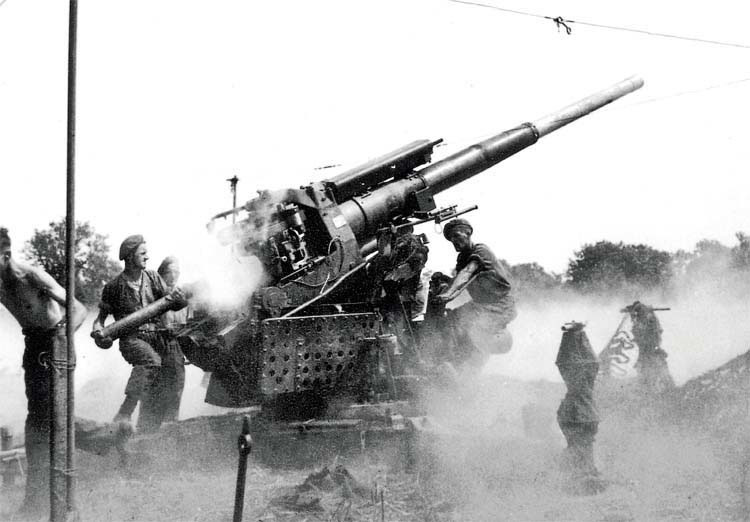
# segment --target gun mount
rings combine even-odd
[[[290,415],[314,417],[331,397],[343,395],[360,402],[407,398],[419,377],[414,375],[420,349],[412,326],[400,330],[389,326],[372,299],[373,277],[368,271],[368,260],[378,249],[378,240],[384,229],[395,232],[400,225],[444,218],[446,212],[436,211],[434,196],[466,180],[537,142],[540,138],[643,86],[643,80],[634,76],[531,123],[525,123],[473,145],[435,163],[430,163],[434,147],[442,141],[419,140],[333,177],[294,189],[263,191],[245,204],[213,216],[210,226],[224,245],[231,245],[236,255],[258,257],[268,278],[252,295],[247,307],[228,317],[206,317],[187,325],[178,338],[189,360],[212,374],[206,400],[212,404],[234,407],[263,404]],[[231,215],[236,222],[219,229],[219,220]]]

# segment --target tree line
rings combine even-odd
[[[535,299],[557,291],[571,291],[582,294],[617,295],[636,295],[646,293],[659,293],[668,295],[680,289],[706,285],[731,289],[736,293],[750,294],[750,236],[740,231],[735,236],[737,241],[735,245],[727,246],[715,240],[707,239],[699,241],[691,251],[681,250],[670,252],[659,250],[644,244],[631,244],[604,240],[584,245],[575,252],[563,274],[549,273],[536,263],[526,263],[509,266],[521,297]]]
[[[76,284],[76,298],[88,307],[93,307],[97,305],[104,285],[121,271],[120,265],[110,257],[110,247],[107,241],[107,236],[99,233],[87,222],[76,222],[75,262]],[[66,220],[63,218],[49,224],[48,228],[40,230],[36,229],[29,240],[24,244],[23,253],[28,260],[40,266],[64,287],[67,283],[66,258]]]
[[[705,239],[698,242],[692,251],[667,252],[642,244],[629,244],[604,240],[584,245],[574,253],[565,272],[561,274],[549,272],[537,263],[525,263],[509,266],[520,299],[537,300],[561,291],[571,291],[584,294],[628,295],[659,292],[667,294],[678,286],[707,282],[750,293],[750,236],[738,231],[735,245],[727,246],[715,240]],[[99,233],[87,222],[76,222],[76,297],[89,307],[95,306],[105,283],[115,277],[121,269],[119,264],[111,258],[107,236]],[[39,265],[64,286],[66,279],[65,252],[65,218],[50,223],[46,229],[36,229],[24,246],[23,253],[30,261]]]

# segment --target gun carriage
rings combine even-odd
[[[374,257],[382,256],[397,228],[408,224],[446,220],[459,213],[454,209],[436,209],[434,197],[536,143],[540,138],[641,87],[644,81],[634,76],[535,121],[525,123],[466,148],[442,160],[430,163],[434,149],[442,140],[418,140],[343,173],[298,188],[259,191],[257,197],[240,206],[215,215],[210,225],[222,243],[231,246],[235,255],[257,257],[266,277],[244,306],[228,314],[196,317],[178,336],[188,360],[212,374],[205,401],[219,406],[236,407],[260,405],[275,418],[308,419],[321,417],[333,402],[342,401],[351,404],[381,404],[410,397],[420,376],[419,343],[405,338],[388,325],[372,296],[373,275],[368,269]],[[151,311],[141,310],[144,317],[170,306],[156,301]],[[115,322],[105,336],[118,329]],[[231,215],[234,222],[221,227]]]

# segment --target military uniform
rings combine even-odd
[[[174,334],[174,330],[186,324],[188,316],[188,309],[184,308],[177,311],[167,311],[161,317],[164,330],[164,336],[166,356],[162,358],[162,365],[157,386],[157,396],[160,402],[163,415],[163,421],[178,421],[180,403],[185,381],[185,359],[181,348]]]
[[[638,360],[635,366],[642,384],[646,388],[655,392],[660,392],[674,387],[674,382],[669,372],[666,360],[668,355],[661,347],[662,335],[663,330],[655,313],[649,306],[636,302],[631,307],[631,314],[633,341],[637,344],[639,351]]]
[[[24,328],[23,333],[25,337],[25,348],[22,362],[28,411],[25,423],[24,440],[27,459],[25,504],[29,510],[37,509],[41,511],[47,508],[49,497],[49,473],[50,459],[49,455],[50,433],[51,384],[50,371],[61,371],[54,367],[54,361],[50,360],[51,355],[67,345],[64,322],[55,327],[47,329]],[[90,420],[74,418],[76,448],[100,454],[107,453],[115,444],[123,443],[129,434],[126,426],[98,423]]]
[[[427,261],[429,249],[420,238],[412,233],[403,233],[395,238],[388,255],[384,256],[378,269],[382,276],[381,284],[379,290],[400,300],[409,315],[411,315],[412,309],[418,300],[418,294],[420,286],[420,275]]]
[[[25,346],[22,363],[24,371],[25,391],[27,399],[27,415],[25,423],[25,443],[27,466],[25,505],[32,506],[46,506],[49,496],[49,473],[50,459],[49,455],[51,394],[50,377],[50,356],[56,351],[56,347],[65,347],[67,343],[64,326],[47,329],[24,328]]]
[[[478,242],[469,250],[460,252],[457,259],[456,274],[473,261],[477,263],[478,269],[467,288],[472,300],[451,311],[453,316],[474,347],[482,353],[484,360],[491,353],[502,353],[510,348],[505,341],[505,328],[517,315],[509,272],[497,258],[487,245]]]
[[[425,301],[420,301],[421,274],[427,260],[429,250],[420,237],[410,232],[401,231],[395,238],[386,235],[381,239],[389,242],[373,266],[373,276],[377,281],[374,290],[373,300],[378,304],[388,329],[397,335],[409,355],[416,356],[415,332],[412,322],[421,312]]]
[[[599,478],[599,474],[594,462],[593,445],[598,428],[599,416],[593,397],[594,385],[599,365],[585,332],[581,323],[572,323],[563,327],[564,332],[556,361],[558,368],[567,388],[567,392],[557,411],[558,423],[567,443],[565,459],[576,483],[572,485],[579,493],[594,493],[602,490],[604,485]]]
[[[141,401],[141,411],[138,422],[138,429],[147,431],[157,429],[164,418],[163,404],[160,395],[159,379],[162,368],[175,368],[178,356],[173,350],[169,350],[158,319],[141,326],[134,332],[120,338],[120,351],[124,359],[133,366],[125,391],[126,401],[118,414],[119,418],[128,418],[138,401]],[[123,273],[104,286],[100,306],[101,312],[114,315],[115,320],[119,320],[167,295],[167,288],[160,276],[153,270],[143,270],[140,280],[134,283],[129,281]]]

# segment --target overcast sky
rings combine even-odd
[[[521,122],[533,120],[635,73],[645,78],[645,88],[545,138],[530,149],[438,197],[438,204],[480,205],[471,216],[478,237],[511,263],[537,261],[550,271],[562,272],[575,249],[601,239],[645,243],[667,250],[688,249],[707,236],[731,245],[736,231],[749,231],[747,156],[750,80],[750,49],[707,44],[574,24],[569,36],[549,20],[441,0],[272,2],[133,1],[127,2],[79,2],[77,216],[109,236],[114,251],[126,234],[143,233],[148,238],[155,267],[162,256],[176,253],[191,272],[210,216],[230,206],[227,177],[239,175],[239,201],[250,199],[257,189],[291,187],[334,174],[314,168],[337,163],[349,168],[418,138],[445,138],[437,158]],[[65,213],[67,1],[8,0],[0,6],[0,174],[4,183],[0,222],[10,228],[17,245]],[[750,10],[746,2],[629,2],[485,0],[493,5],[554,17],[750,45],[746,24]],[[433,235],[433,259],[439,269],[452,265],[454,254],[439,236]]]

